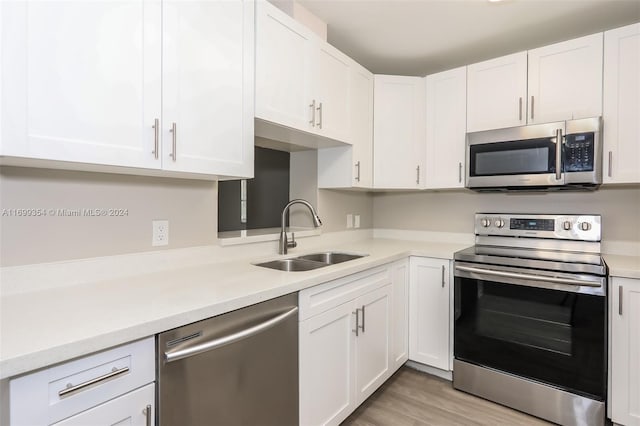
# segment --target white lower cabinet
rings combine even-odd
[[[409,359],[436,368],[447,371],[451,370],[450,331],[450,297],[449,260],[414,257],[410,257],[409,313]]]
[[[9,416],[11,426],[56,425],[97,425],[104,426],[117,424],[138,425],[153,424],[155,407],[155,351],[154,338],[150,337],[51,367],[9,380],[10,393]],[[151,423],[147,420],[147,416],[151,417]]]
[[[408,360],[409,354],[409,259],[392,263],[390,272],[393,286],[392,311],[391,347],[392,367],[394,371],[401,367]]]
[[[402,292],[393,281],[397,276],[406,276],[398,271],[406,261],[376,268],[301,291],[300,297],[300,424],[305,426],[318,425],[338,425],[380,386],[401,364],[394,363],[394,352],[392,343],[399,328],[392,325],[395,318],[403,312],[397,313],[399,302],[394,296]],[[406,305],[400,309],[406,311]]]
[[[640,280],[613,277],[610,282],[610,322],[611,326],[610,349],[610,369],[609,374],[611,379],[610,390],[610,418],[615,423],[627,426],[640,426],[640,284]]]

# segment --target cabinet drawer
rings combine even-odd
[[[150,337],[55,366],[11,380],[10,385],[10,417],[12,426],[31,425],[49,425],[88,409],[154,381],[155,375],[155,361],[154,338]]]
[[[389,266],[385,265],[339,279],[304,290],[299,293],[299,321],[302,321],[320,313],[354,299],[371,290],[389,284],[391,281]]]
[[[150,384],[141,388],[88,410],[57,423],[53,426],[85,426],[94,425],[98,426],[117,425],[143,426],[155,424],[154,415],[155,384]],[[151,419],[147,422],[147,416]]]

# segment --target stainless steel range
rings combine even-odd
[[[600,255],[601,217],[595,215],[475,214],[476,245],[455,254],[454,387],[551,421],[563,425],[602,425],[605,420],[607,357],[607,267]]]

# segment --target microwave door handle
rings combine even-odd
[[[556,156],[555,160],[556,176],[556,180],[560,180],[562,177],[562,144],[563,138],[562,133],[562,129],[556,129]]]

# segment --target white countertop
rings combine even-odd
[[[444,243],[373,238],[348,242],[326,239],[319,245],[312,246],[310,241],[285,256],[275,256],[275,244],[267,250],[262,246],[239,247],[235,255],[220,258],[220,253],[230,253],[231,248],[209,247],[202,250],[174,250],[118,256],[81,262],[63,262],[42,266],[4,269],[2,279],[9,278],[0,299],[0,380],[151,335],[319,284],[412,255],[447,259],[451,259],[454,253],[471,245],[463,238],[450,238],[456,243]],[[255,266],[251,263],[286,257],[295,257],[306,253],[330,250],[369,254],[363,258],[306,272],[283,272]],[[611,275],[640,279],[640,257],[603,254]],[[73,284],[54,285],[54,281]],[[139,274],[140,269],[154,272]],[[29,282],[28,290],[20,289]]]
[[[36,289],[32,291],[4,293],[0,299],[0,379],[6,378],[151,335],[183,325],[296,291],[412,255],[451,259],[455,251],[465,248],[469,244],[450,244],[368,238],[364,240],[327,246],[323,249],[366,254],[363,258],[306,272],[283,272],[251,265],[256,262],[278,258],[278,256],[257,256],[164,269],[156,272],[89,281],[79,284]],[[316,246],[313,250],[297,249],[286,258],[321,250]],[[170,255],[165,254],[165,259],[171,259]],[[73,268],[72,261],[67,267]]]

